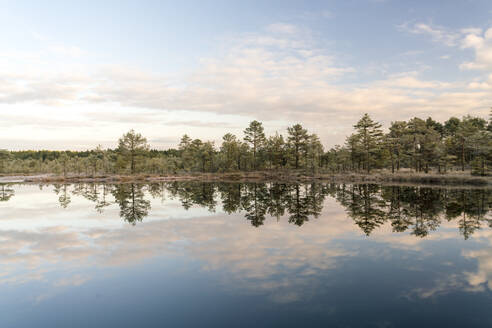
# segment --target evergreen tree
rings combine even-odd
[[[0,149],[0,173],[6,172],[5,171],[6,165],[10,158],[10,154],[11,155],[9,151],[2,149]]]
[[[264,129],[261,123],[255,120],[250,123],[250,124],[244,131],[244,136],[245,134],[244,140],[250,144],[253,151],[253,168],[256,169],[257,167],[257,157],[258,151],[262,149],[266,141],[266,138],[264,133]]]
[[[461,121],[456,132],[455,139],[456,137],[459,148],[459,157],[461,165],[461,170],[464,171],[465,169],[466,159],[468,151],[472,146],[471,142],[471,138],[477,131],[485,129],[485,120],[476,118],[469,116],[465,116]]]
[[[134,175],[136,168],[136,164],[139,157],[149,150],[149,146],[146,139],[140,133],[136,133],[133,129],[125,134],[119,139],[118,152],[122,157],[125,160],[130,163],[130,173]]]
[[[421,147],[424,136],[428,128],[424,120],[416,117],[409,120],[408,125],[408,141],[409,145],[408,150],[408,154],[410,157],[412,162],[412,166],[416,172],[420,172],[423,168]]]
[[[392,172],[394,172],[396,165],[396,170],[399,171],[406,144],[405,143],[405,135],[407,132],[407,126],[406,122],[402,121],[396,121],[391,123],[390,130],[386,138],[389,149],[391,159],[392,167]]]
[[[283,136],[277,133],[273,136],[270,136],[267,141],[266,145],[266,149],[268,156],[268,160],[271,166],[277,168],[282,167],[286,165],[286,155],[285,142]]]
[[[306,165],[314,172],[321,166],[322,156],[324,151],[323,146],[319,138],[316,134],[308,135],[307,146],[306,161]]]
[[[223,136],[223,141],[221,146],[220,151],[223,155],[224,159],[223,160],[223,169],[226,171],[233,169],[237,169],[237,166],[240,149],[240,142],[235,136],[230,133]]]
[[[363,159],[367,173],[370,173],[371,168],[375,161],[376,154],[381,151],[380,143],[382,139],[383,135],[380,124],[372,120],[366,112],[354,127],[357,131],[358,138],[360,139],[362,154],[363,152]]]
[[[202,165],[202,169],[201,167],[202,172],[206,172],[208,169],[209,173],[214,171],[214,163],[215,147],[213,142],[209,141],[208,141],[204,143],[203,142],[199,150],[199,157],[201,161]]]
[[[186,171],[190,170],[193,163],[193,154],[191,145],[192,141],[192,140],[186,133],[181,139],[178,148],[179,152],[180,150],[182,168]]]
[[[63,176],[66,177],[67,175],[69,160],[69,158],[65,152],[63,152],[60,156],[58,160],[60,164],[62,167]]]
[[[492,106],[489,113],[489,120],[488,124],[487,129],[489,132],[492,132]]]
[[[289,147],[293,153],[294,158],[295,162],[295,168],[297,169],[299,168],[300,160],[302,153],[307,153],[307,145],[309,136],[306,129],[305,129],[299,124],[295,125],[287,129],[289,135],[288,140]]]
[[[453,137],[455,136],[458,130],[459,126],[461,122],[460,119],[459,119],[455,117],[452,117],[446,121],[443,128],[444,136],[448,136]]]
[[[355,134],[351,134],[350,136],[346,138],[345,146],[349,152],[350,154],[351,170],[355,171],[360,169],[361,157],[361,151],[360,147],[361,147],[359,135]],[[356,167],[356,162],[357,164],[357,170]]]

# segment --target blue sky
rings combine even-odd
[[[436,1],[356,0],[350,1],[177,1],[1,1],[0,58],[0,148],[19,149],[31,148],[84,149],[98,145],[113,147],[121,134],[130,128],[141,131],[156,148],[174,147],[183,133],[220,143],[221,135],[228,131],[240,134],[251,119],[262,120],[268,133],[283,132],[286,126],[299,122],[319,134],[327,147],[342,142],[361,113],[368,112],[386,126],[393,120],[432,116],[442,120],[450,116],[477,115],[486,116],[492,103],[492,1]]]

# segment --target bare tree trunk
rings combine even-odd
[[[390,150],[391,157],[392,173],[393,175],[395,171],[395,169],[394,156],[392,152]]]
[[[400,150],[398,150],[397,155],[397,171],[401,170],[400,169]]]
[[[464,139],[462,140],[461,149],[461,163],[462,171],[466,170],[465,169],[464,162],[465,164],[465,158],[464,143]]]

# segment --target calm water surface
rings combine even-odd
[[[113,185],[80,184],[64,185],[0,185],[0,327],[490,327],[492,323],[492,202],[492,189],[448,189],[367,185],[311,184],[304,185],[256,184],[167,183],[146,185],[129,184]]]

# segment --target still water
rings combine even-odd
[[[0,327],[347,327],[491,327],[492,321],[492,195],[491,189],[446,189],[398,186],[324,184],[241,184],[186,183],[100,185],[96,184],[48,185],[0,184]]]

